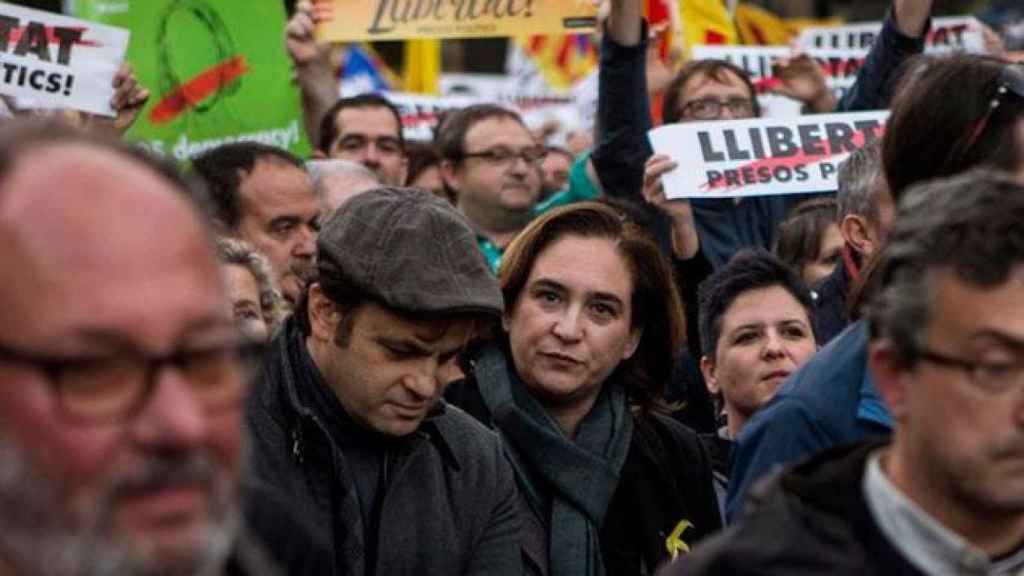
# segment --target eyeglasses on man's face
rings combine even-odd
[[[206,412],[213,413],[239,406],[258,367],[263,346],[233,338],[216,342],[183,346],[165,355],[149,355],[133,350],[97,355],[61,356],[25,350],[0,344],[0,361],[30,366],[42,372],[63,415],[73,423],[85,425],[119,422],[130,419],[142,409],[153,394],[161,370],[172,366],[190,386],[193,396]]]
[[[934,365],[963,372],[971,383],[982,389],[995,394],[1000,394],[1024,385],[1024,357],[1008,362],[994,362],[970,360],[949,355],[927,348],[921,348],[916,351],[916,356],[921,360]]]
[[[728,109],[734,118],[745,118],[753,116],[753,103],[749,98],[737,97],[721,100],[710,97],[690,101],[683,105],[681,116],[702,120],[713,120],[721,117],[723,109]]]
[[[463,158],[478,158],[492,165],[506,167],[513,163],[520,158],[529,165],[538,166],[542,163],[548,152],[544,146],[532,146],[523,148],[519,150],[502,146],[492,148],[477,152],[469,152],[462,154]]]

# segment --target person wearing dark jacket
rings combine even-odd
[[[879,258],[877,290],[868,304],[870,370],[895,423],[890,441],[833,448],[757,483],[748,496],[744,519],[664,572],[665,576],[808,574],[871,575],[1020,574],[1024,567],[1024,423],[1024,233],[1024,179],[997,172],[977,170],[946,180],[936,180],[912,188],[901,201],[898,219]]]
[[[733,442],[751,416],[772,398],[784,380],[815,354],[817,346],[810,319],[811,295],[797,273],[764,250],[742,250],[700,286],[701,369],[709,391],[715,395],[725,418],[724,426],[715,434],[703,434],[701,438],[713,458],[716,494],[723,510],[729,475],[728,460]]]
[[[925,57],[916,63],[897,89],[882,151],[885,180],[894,201],[898,203],[910,186],[934,178],[961,173],[977,166],[1014,173],[1024,173],[1024,146],[1015,134],[1024,116],[1024,70],[1019,66],[986,56],[960,55],[934,59]],[[869,324],[862,318],[837,336],[786,383],[775,399],[752,419],[737,441],[726,509],[729,522],[734,521],[742,514],[744,493],[758,478],[785,464],[798,460],[829,447],[862,440],[870,436],[887,435],[893,421],[867,368]],[[950,85],[969,87],[953,99],[938,98],[934,95]],[[869,302],[877,274],[871,273],[860,299]]]
[[[500,317],[503,298],[479,251],[468,223],[447,201],[415,189],[381,188],[353,197],[327,220],[317,241],[317,275],[306,290],[299,309],[273,340],[260,383],[248,402],[247,415],[252,438],[252,463],[255,477],[311,522],[333,547],[333,565],[322,566],[322,574],[369,575],[382,574],[521,574],[516,483],[497,436],[461,410],[441,401],[442,380],[468,342]]]
[[[881,157],[881,140],[875,140],[854,152],[840,165],[837,176],[838,188],[836,197],[839,228],[844,242],[839,263],[830,275],[814,286],[815,297],[813,315],[815,330],[821,344],[825,344],[841,332],[850,322],[849,308],[853,287],[861,278],[862,270],[881,246],[892,220],[893,203],[882,174]]]
[[[620,211],[603,204],[587,202],[556,209],[534,220],[510,246],[502,265],[500,280],[507,307],[500,339],[474,353],[469,380],[451,386],[448,397],[500,433],[520,489],[520,508],[523,521],[523,553],[528,573],[558,576],[586,576],[610,574],[650,574],[666,560],[688,550],[693,543],[720,528],[708,459],[695,433],[658,412],[658,403],[683,337],[682,311],[669,265],[652,239]]]

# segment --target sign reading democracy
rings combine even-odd
[[[395,40],[419,38],[465,38],[576,33],[592,32],[596,25],[597,8],[591,0],[333,0],[334,18],[318,26],[319,40],[346,42],[350,41]]]
[[[938,17],[932,19],[932,27],[926,39],[925,52],[929,54],[938,54],[959,51],[982,54],[986,52],[983,32],[979,21],[973,17]],[[837,27],[809,27],[802,30],[799,41],[803,47],[846,49],[869,49],[882,29],[882,22],[867,22]]]
[[[694,59],[716,59],[729,61],[747,72],[757,90],[763,110],[770,111],[769,115],[777,115],[773,112],[783,107],[773,105],[773,99],[784,98],[770,93],[781,82],[775,75],[774,65],[777,60],[793,56],[793,52],[790,48],[781,46],[723,46],[700,45],[693,47],[691,54]],[[855,84],[857,75],[867,54],[867,50],[851,49],[831,49],[811,48],[803,51],[817,62],[825,77],[827,86],[833,91],[837,99],[841,99],[850,88]],[[799,113],[799,105],[794,106],[792,112],[783,115],[795,115]]]
[[[129,40],[128,31],[47,12],[0,3],[0,93],[21,98],[44,107],[71,108],[106,116],[116,115],[110,104],[114,92],[113,79],[124,58]]]
[[[668,155],[679,167],[662,177],[668,198],[704,198],[754,196],[835,191],[838,166],[852,152],[883,135],[888,111],[871,112],[813,115],[782,119],[764,118],[730,121],[716,121],[672,124],[653,129],[648,136],[656,153]]]
[[[151,91],[152,96],[126,137],[182,162],[223,143],[242,141],[259,142],[283,148],[303,157],[311,152],[303,127],[300,91],[291,80],[292,69],[280,36],[286,21],[284,5],[278,0],[247,0],[243,11],[236,0],[117,0],[76,0],[74,4],[78,16],[93,18],[132,30],[132,41],[127,54],[140,83]]]

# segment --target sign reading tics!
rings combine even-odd
[[[344,42],[354,41],[399,40],[425,38],[456,38],[501,37],[546,34],[586,33],[595,30],[597,9],[592,0],[333,0],[333,19],[318,25],[317,35],[320,40]]]
[[[655,153],[667,155],[679,165],[662,178],[668,198],[709,198],[755,196],[795,193],[829,192],[837,190],[836,175],[839,165],[851,153],[883,135],[888,111],[877,111],[799,116],[792,118],[771,118],[683,123],[661,126],[648,133]]]
[[[105,116],[115,116],[110,101],[114,93],[112,81],[123,60],[129,41],[129,31],[48,12],[24,8],[0,2],[0,93],[23,98],[45,107],[71,108]]]

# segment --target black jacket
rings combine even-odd
[[[814,304],[812,313],[815,335],[819,346],[823,346],[846,328],[850,321],[848,310],[848,302],[851,278],[845,263],[841,258],[832,273],[814,286]]]
[[[657,568],[671,558],[666,541],[684,521],[692,524],[682,532],[681,540],[689,546],[720,529],[722,524],[713,487],[711,464],[696,434],[669,417],[658,415],[635,418],[632,439],[617,487],[601,529],[601,545],[607,574],[612,576],[653,574]],[[453,384],[446,390],[446,398],[493,428],[494,423],[474,380],[470,378]],[[534,565],[527,559],[527,572],[543,573],[547,568]]]
[[[473,574],[519,575],[521,571],[516,487],[511,467],[505,459],[497,436],[460,410],[443,404],[414,432],[400,441],[390,460],[392,464],[376,524],[378,528],[374,536],[380,551],[366,572],[379,575],[421,574],[440,575]],[[335,551],[344,540],[334,512],[341,501],[341,481],[334,472],[338,448],[325,426],[299,398],[293,384],[297,380],[283,373],[292,368],[287,348],[302,342],[294,336],[295,322],[290,320],[273,341],[261,377],[246,409],[251,438],[253,476],[264,486],[289,502],[295,512],[305,518]],[[320,574],[344,574],[341,566],[320,566]],[[330,564],[340,564],[334,557]]]
[[[776,575],[922,576],[886,538],[874,522],[863,495],[862,480],[869,453],[881,445],[875,442],[826,451],[799,465],[768,477],[757,484],[748,496],[748,510],[742,522],[703,543],[690,555],[665,569],[660,576],[749,575]]]

